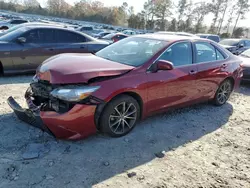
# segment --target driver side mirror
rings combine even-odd
[[[174,69],[173,63],[169,61],[163,60],[159,60],[154,64],[156,64],[155,71],[156,72],[160,70],[170,70]]]
[[[26,38],[24,37],[19,37],[17,40],[18,43],[26,43]]]

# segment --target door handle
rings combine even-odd
[[[227,64],[224,64],[220,67],[222,68],[226,68],[227,66]]]
[[[197,73],[197,71],[193,70],[192,70],[188,73],[191,75],[193,75]]]

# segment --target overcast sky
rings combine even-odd
[[[143,8],[144,3],[148,0],[99,0],[104,3],[105,6],[118,6],[122,5],[123,2],[127,2],[129,6],[133,6],[136,13],[141,11]],[[250,14],[249,12],[246,16],[246,19],[244,20],[239,21],[239,26],[250,27]],[[206,15],[205,21],[206,25],[210,25],[211,24],[211,20],[213,19],[212,15],[208,15],[207,17]],[[76,2],[81,0],[64,0],[68,3],[72,5],[74,5],[75,1]],[[193,0],[194,3],[204,1],[208,2],[212,0]],[[39,0],[44,7],[46,0]],[[171,0],[177,4],[178,2],[178,0]]]

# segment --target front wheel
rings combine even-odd
[[[106,107],[105,107],[100,119],[100,125],[101,131],[113,137],[120,137],[125,135],[129,133],[135,126],[140,116],[140,108],[138,103],[133,97],[126,95],[121,95],[108,103]]]
[[[224,105],[226,103],[230,96],[232,92],[233,88],[232,82],[229,80],[224,80],[226,81],[222,82],[217,91],[214,98],[214,104],[218,106]]]

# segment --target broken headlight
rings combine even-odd
[[[99,86],[67,86],[65,87],[57,88],[53,90],[50,94],[54,97],[65,101],[74,102],[78,102],[88,97],[94,92],[100,88]]]

